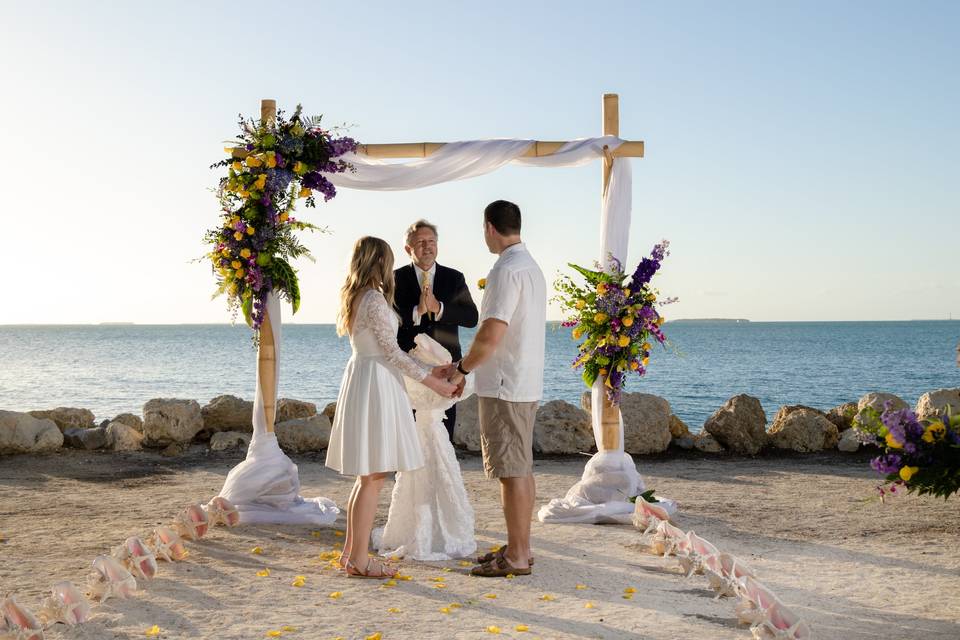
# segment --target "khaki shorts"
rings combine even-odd
[[[478,397],[479,420],[484,467],[487,478],[524,477],[533,473],[533,434],[535,417],[540,402],[512,402],[494,398]]]

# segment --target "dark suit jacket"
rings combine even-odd
[[[395,270],[395,308],[401,318],[401,323],[398,333],[398,343],[401,349],[408,351],[415,347],[414,337],[421,333],[426,333],[447,349],[455,362],[463,357],[459,339],[459,327],[473,328],[478,324],[478,310],[473,301],[462,273],[454,269],[437,264],[434,277],[433,292],[437,300],[443,304],[443,314],[439,321],[430,320],[429,314],[422,315],[418,326],[413,325],[413,309],[419,305],[421,290],[414,267],[412,263]]]

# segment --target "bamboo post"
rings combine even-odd
[[[271,321],[265,306],[263,319],[260,329],[258,356],[258,377],[264,408],[267,432],[273,432],[275,424],[277,365],[274,338]],[[261,100],[261,122],[265,124],[275,122],[276,114],[276,100]]]
[[[620,434],[620,411],[618,406],[613,404],[607,397],[604,384],[602,385],[601,426],[601,442],[596,443],[599,451],[614,451],[621,449]],[[619,100],[617,94],[604,94],[602,100],[602,119],[603,135],[610,135],[619,136]],[[606,194],[612,170],[613,157],[610,153],[603,159],[602,178],[602,193]]]

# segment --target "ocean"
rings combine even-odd
[[[911,403],[927,390],[960,386],[956,349],[960,338],[960,321],[848,322],[748,322],[680,321],[664,325],[671,347],[654,350],[647,376],[628,380],[627,390],[662,395],[694,432],[728,398],[743,392],[760,398],[769,420],[782,404],[803,404],[826,409],[873,391],[893,392]],[[158,397],[193,398],[204,404],[216,395],[231,394],[250,399],[254,396],[256,352],[251,348],[250,331],[242,325],[148,325],[0,326],[0,409],[19,411],[67,406],[89,408],[101,420],[125,412],[140,414],[145,401]],[[322,406],[336,398],[342,372],[350,351],[348,341],[338,338],[332,325],[285,324],[280,359],[280,396],[310,401]],[[576,354],[570,331],[550,322],[547,329],[545,400],[560,399],[577,404],[585,387],[578,372],[568,366]],[[462,331],[463,344],[471,342],[474,331]]]

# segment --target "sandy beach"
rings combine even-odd
[[[533,525],[536,571],[532,577],[494,580],[469,577],[460,563],[402,563],[411,580],[387,588],[380,582],[342,578],[319,555],[338,546],[343,517],[333,529],[262,526],[215,530],[202,541],[190,544],[190,557],[180,564],[161,563],[160,574],[132,600],[111,600],[95,609],[93,621],[71,630],[59,624],[48,631],[47,638],[96,639],[145,637],[146,629],[158,624],[161,638],[260,638],[275,630],[290,638],[364,638],[379,631],[383,638],[486,638],[496,626],[504,637],[655,639],[690,638],[749,639],[749,629],[736,623],[732,601],[715,601],[703,577],[683,578],[676,561],[650,555],[632,526]],[[649,486],[681,502],[677,525],[697,532],[721,548],[749,561],[761,579],[810,623],[817,639],[960,638],[960,511],[957,502],[907,496],[884,505],[873,499],[876,480],[864,456],[832,453],[751,459],[690,456],[637,460]],[[63,450],[58,455],[5,457],[0,469],[0,591],[16,592],[21,602],[35,608],[53,581],[85,582],[91,560],[134,533],[142,535],[172,517],[185,503],[213,496],[240,454],[211,454],[197,446],[188,455],[172,461],[151,453],[97,454]],[[502,541],[496,484],[484,480],[477,457],[462,460],[467,489],[477,510],[477,536],[482,550]],[[320,454],[297,456],[305,496],[325,495],[343,504],[352,483],[323,467]],[[538,460],[538,501],[562,495],[581,473],[582,458]],[[389,491],[383,492],[380,519],[385,518]],[[303,587],[290,586],[297,574],[307,577]],[[631,600],[622,597],[630,587],[637,589]]]

